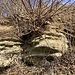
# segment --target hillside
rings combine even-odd
[[[25,29],[26,27],[26,34],[21,34],[25,31],[18,32],[18,28],[16,27],[11,19],[10,20],[7,18],[0,18],[0,58],[0,75],[74,75],[75,73],[75,5],[69,9],[63,12],[52,17],[52,21],[49,20],[45,22],[45,24],[42,28],[38,29],[40,31],[37,31],[37,28],[39,28],[39,26],[34,28],[36,28],[36,30],[35,31],[27,32],[31,29],[29,28],[27,31],[27,23],[24,22]],[[21,21],[20,24],[20,29],[23,24]],[[66,8],[68,7],[64,7],[64,9]],[[7,61],[8,59],[8,62],[4,62]],[[62,10],[63,9],[59,10],[62,11]],[[17,60],[14,59],[18,58],[17,59]]]

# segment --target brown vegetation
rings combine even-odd
[[[44,74],[49,75],[47,74],[56,75],[54,74],[58,75],[71,74],[69,75],[75,74],[75,50],[74,52],[75,44],[75,5],[73,5],[75,2],[74,2],[69,5],[66,5],[71,1],[69,0],[63,4],[60,4],[64,1],[62,0],[32,0],[32,3],[31,0],[5,0],[7,1],[2,0],[2,4],[0,4],[0,9],[3,11],[0,11],[1,17],[8,18],[6,19],[10,22],[5,23],[1,22],[0,29],[0,35],[3,37],[9,36],[11,37],[15,35],[18,37],[24,36],[24,39],[22,38],[25,42],[25,37],[27,41],[28,40],[31,39],[27,37],[31,37],[33,34],[33,36],[37,34],[44,34],[43,31],[45,30],[45,26],[49,23],[47,22],[52,23],[49,25],[55,25],[55,26],[59,25],[59,28],[57,28],[57,31],[65,34],[68,39],[69,43],[69,46],[72,51],[71,51],[64,53],[62,57],[58,58],[56,58],[49,64],[45,62],[42,67],[40,66],[41,68],[33,66],[31,67],[29,67],[21,63],[22,64],[16,63],[16,65],[10,68],[6,68],[4,72],[4,68],[1,74],[2,75],[37,75],[35,74],[42,75],[46,75]],[[6,15],[5,17],[4,13],[6,9],[7,10]],[[31,64],[31,62],[27,62],[30,64]],[[51,3],[50,5],[50,1],[52,1]],[[29,40],[28,44],[30,42]],[[10,6],[11,3],[11,8]],[[10,31],[10,35],[9,33]],[[43,2],[44,1],[46,2]],[[7,25],[8,24],[10,25]],[[4,25],[6,26],[3,26]]]

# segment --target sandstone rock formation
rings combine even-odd
[[[16,61],[19,59],[21,59],[21,53],[22,49],[20,45],[21,45],[20,41],[18,39],[12,38],[0,38],[0,67],[5,67],[11,65],[13,65],[15,62]]]
[[[45,30],[43,35],[36,37],[32,40],[31,39],[32,44],[27,45],[29,46],[24,45],[26,46],[25,51],[29,52],[25,55],[24,54],[24,58],[31,57],[33,57],[40,56],[38,57],[43,56],[41,57],[48,56],[54,56],[52,57],[56,56],[58,57],[62,55],[62,53],[66,52],[68,50],[68,46],[67,44],[68,42],[66,36],[62,33],[61,33],[56,30],[60,27],[56,25],[50,25],[50,23],[48,22],[49,25],[46,25],[46,30]],[[14,34],[17,33],[14,27],[15,26],[6,26],[0,25],[0,67],[1,67],[5,66],[4,67],[15,63],[15,59],[16,60],[23,58],[21,57],[21,53],[23,49],[21,46],[22,43],[21,43],[20,39],[16,38],[15,38]]]
[[[10,25],[9,21],[7,20],[9,19],[0,19],[0,67],[4,67],[9,66],[15,64],[15,60],[16,61],[19,59],[21,59],[21,51],[24,49],[21,48],[21,44],[22,44],[20,39],[15,36],[15,33],[17,33],[14,26]]]
[[[55,25],[50,25],[50,24],[46,26],[47,28],[44,32],[44,34],[40,36],[35,37],[32,41],[31,39],[31,43],[28,44],[27,48],[23,49],[25,50],[24,58],[24,62],[28,65],[28,63],[33,65],[33,64],[37,66],[40,66],[38,65],[43,66],[43,63],[45,66],[45,61],[47,65],[48,64],[49,66],[49,62],[53,61],[55,59],[60,58],[63,54],[64,53],[67,51],[68,51],[68,41],[66,37],[63,33],[57,31],[57,29],[60,27]]]
[[[56,25],[50,25],[50,24],[46,26],[47,27],[47,30],[46,31],[44,31],[44,34],[38,37],[37,37],[33,39],[32,41],[34,45],[33,46],[31,46],[31,48],[29,48],[29,50],[31,50],[29,53],[30,56],[40,56],[41,55],[41,56],[48,56],[49,54],[50,56],[57,56],[58,57],[58,56],[61,56],[63,53],[65,53],[66,51],[68,51],[68,41],[65,35],[62,33],[57,31],[58,28],[60,27]],[[28,49],[28,48],[27,48]],[[46,54],[47,53],[47,54]]]

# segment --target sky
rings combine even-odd
[[[75,2],[75,0],[71,0],[72,3]]]
[[[71,0],[72,3],[75,2],[75,0]],[[66,2],[70,0],[64,0]]]
[[[62,0],[64,1],[60,3],[65,4],[67,1],[68,3],[66,4],[69,5],[74,3],[75,5],[75,0]],[[59,0],[59,1],[60,1],[61,0]],[[69,1],[70,2],[68,2],[68,1]]]

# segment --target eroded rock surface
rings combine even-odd
[[[48,25],[47,29],[48,27],[48,29],[44,31],[44,34],[40,36],[36,37],[32,40],[31,39],[31,43],[28,44],[27,48],[25,48],[25,53],[26,53],[28,54],[24,55],[24,60],[29,60],[27,61],[32,62],[36,65],[40,65],[41,64],[42,66],[43,62],[44,62],[48,61],[44,59],[46,59],[46,57],[49,57],[49,60],[50,62],[53,61],[53,57],[54,59],[62,56],[62,54],[66,52],[67,50],[68,52],[68,41],[66,37],[63,33],[57,31],[57,28],[59,27],[55,26]]]
[[[35,46],[36,47],[45,46],[49,47],[53,49],[55,49],[59,51],[63,52],[67,51],[68,47],[67,42],[68,44],[68,42],[64,34],[60,33],[56,33],[58,32],[54,33],[46,33],[45,35],[41,35],[43,36],[39,39],[38,40],[39,37],[36,38],[32,41],[34,42],[38,42],[40,43]]]
[[[22,49],[20,45],[21,45],[21,41],[20,43],[19,39],[11,38],[0,38],[0,67],[5,67],[11,65],[13,65],[15,62],[16,61],[19,59],[21,59],[21,53]]]
[[[63,55],[62,54],[66,52],[67,50],[68,52],[68,41],[66,37],[63,33],[57,31],[58,26],[54,26],[48,25],[47,28],[48,28],[45,32],[44,30],[44,34],[33,39],[32,41],[33,45],[31,43],[31,47],[30,44],[28,49],[27,47],[27,52],[29,49],[29,54],[28,52],[29,56],[29,57],[33,57],[40,56],[38,57],[43,56],[55,56],[59,57]]]
[[[25,59],[23,60],[26,60],[26,58],[31,57],[37,59],[34,61],[38,60],[38,58],[48,56],[58,56],[56,57],[62,56],[62,53],[66,52],[68,50],[68,46],[67,44],[68,42],[66,37],[63,33],[57,32],[58,26],[54,25],[49,25],[51,24],[47,25],[47,28],[45,32],[44,30],[44,34],[35,38],[32,40],[31,41],[32,43],[27,46],[28,45],[24,45],[27,47],[23,50],[26,52],[27,50],[27,54],[25,55],[24,53],[24,57]],[[15,63],[15,60],[18,60],[20,58],[21,60],[22,56],[21,58],[21,51],[24,49],[21,47],[21,43],[20,39],[17,38],[16,40],[14,36],[15,34],[13,33],[17,33],[14,27],[15,26],[6,26],[0,25],[0,67],[1,67],[5,66],[4,67]],[[35,58],[36,56],[37,58]],[[28,41],[29,43],[29,40]]]

